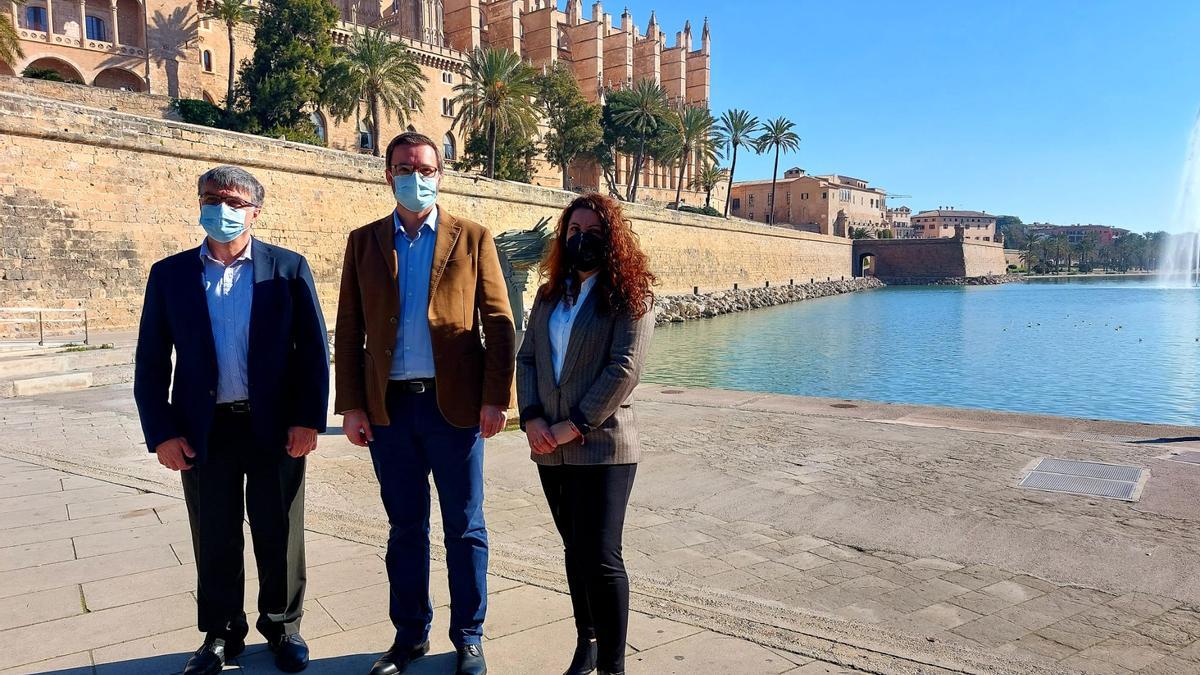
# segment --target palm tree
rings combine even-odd
[[[23,58],[24,54],[20,46],[19,38],[15,27],[16,21],[9,20],[0,15],[0,62],[14,65],[18,58]],[[0,0],[0,6],[11,4],[14,20],[17,15],[18,9],[22,2],[18,0]]]
[[[229,49],[227,92],[225,102],[226,113],[232,111],[235,72],[237,68],[235,57],[235,43],[234,32],[237,25],[244,23],[254,23],[257,16],[257,11],[250,0],[211,0],[207,10],[202,14],[202,18],[209,19],[214,19],[226,25]]]
[[[782,151],[793,152],[797,150],[801,139],[793,130],[794,123],[782,117],[766,122],[763,126],[763,133],[755,142],[757,152],[762,153],[773,149],[775,154],[772,184],[768,208],[768,224],[774,224],[775,198],[779,156]]]
[[[749,112],[738,109],[731,109],[722,114],[719,125],[715,128],[717,145],[731,152],[731,166],[728,172],[728,194],[732,194],[732,185],[736,168],[738,147],[747,144],[753,145],[754,140],[753,136],[760,130],[760,124],[757,117],[751,116]],[[730,201],[727,197],[723,215],[728,218]]]
[[[380,156],[380,130],[381,112],[391,119],[394,114],[402,124],[411,112],[420,110],[426,77],[422,72],[416,57],[402,42],[392,40],[389,34],[383,31],[365,28],[361,32],[357,32],[328,71],[325,98],[337,120],[344,120],[356,114],[359,102],[365,99],[369,113],[369,126],[373,156]]]
[[[642,79],[631,89],[630,107],[614,116],[614,121],[631,129],[638,134],[638,150],[635,156],[631,182],[627,190],[627,201],[636,201],[638,185],[646,153],[646,141],[650,134],[658,130],[666,121],[668,110],[668,101],[665,89],[659,84],[649,79]]]
[[[675,203],[680,204],[687,164],[694,156],[698,166],[709,166],[716,160],[717,152],[713,131],[715,121],[709,111],[703,108],[689,106],[673,112],[672,121],[675,126],[675,134],[673,140],[676,146],[680,166]]]
[[[706,164],[695,174],[689,187],[696,190],[701,190],[705,192],[706,197],[705,206],[710,208],[712,191],[722,182],[726,180],[728,172],[726,169],[718,167],[712,164]]]
[[[516,54],[507,50],[478,48],[468,55],[464,82],[453,89],[456,95],[452,103],[458,110],[454,120],[454,127],[462,125],[474,133],[482,129],[487,133],[488,152],[487,177],[493,179],[495,172],[497,136],[508,132],[529,136],[536,135],[537,115],[532,101],[537,92],[534,71]]]
[[[1020,258],[1025,267],[1027,275],[1032,274],[1034,267],[1036,267],[1040,260],[1037,252],[1034,247],[1034,240],[1031,240],[1028,248],[1025,249],[1020,252]]]

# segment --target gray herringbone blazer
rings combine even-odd
[[[640,444],[631,397],[639,381],[655,323],[652,309],[639,320],[628,316],[608,316],[596,310],[600,288],[595,288],[585,299],[573,324],[559,384],[555,383],[548,323],[556,303],[536,299],[517,359],[517,389],[522,430],[527,421],[540,417],[553,424],[570,419],[584,434],[584,438],[560,446],[551,454],[531,456],[536,463],[546,465],[584,465],[637,463],[640,458]]]

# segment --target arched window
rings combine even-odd
[[[454,137],[449,133],[444,135],[443,144],[444,159],[452,161],[456,159],[456,146]]]
[[[359,121],[358,127],[359,145],[359,149],[368,149],[372,148],[372,140],[370,130],[369,118],[364,118]]]
[[[88,40],[103,41],[107,41],[106,23],[102,18],[94,16],[86,16],[86,36]]]
[[[314,127],[316,135],[322,144],[327,144],[327,134],[325,122],[322,115],[319,111],[313,110],[310,116],[310,119]]]
[[[47,31],[47,11],[44,6],[30,6],[26,7],[25,17],[27,29],[31,30],[44,32]]]
[[[213,61],[212,52],[208,50],[204,50],[202,53],[202,65],[205,72],[213,72]]]

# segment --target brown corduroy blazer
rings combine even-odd
[[[445,420],[458,427],[478,426],[481,405],[496,405],[508,410],[513,402],[515,331],[505,283],[493,237],[485,227],[440,209],[431,274],[428,316],[436,376],[436,397]],[[335,413],[358,409],[366,410],[372,425],[389,425],[385,400],[400,311],[393,215],[388,216],[350,232],[343,266],[335,335],[336,383]]]

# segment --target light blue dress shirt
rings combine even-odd
[[[248,371],[249,332],[253,295],[253,283],[252,242],[247,245],[243,253],[228,266],[213,257],[205,239],[200,248],[200,255],[203,262],[203,283],[216,352],[218,376],[217,403],[249,400]]]
[[[400,318],[397,328],[397,338],[389,377],[393,380],[427,379],[435,377],[435,370],[428,318],[431,273],[435,250],[439,211],[436,205],[411,240],[397,214],[393,212],[395,231],[394,235],[397,258],[397,279],[399,296]]]

